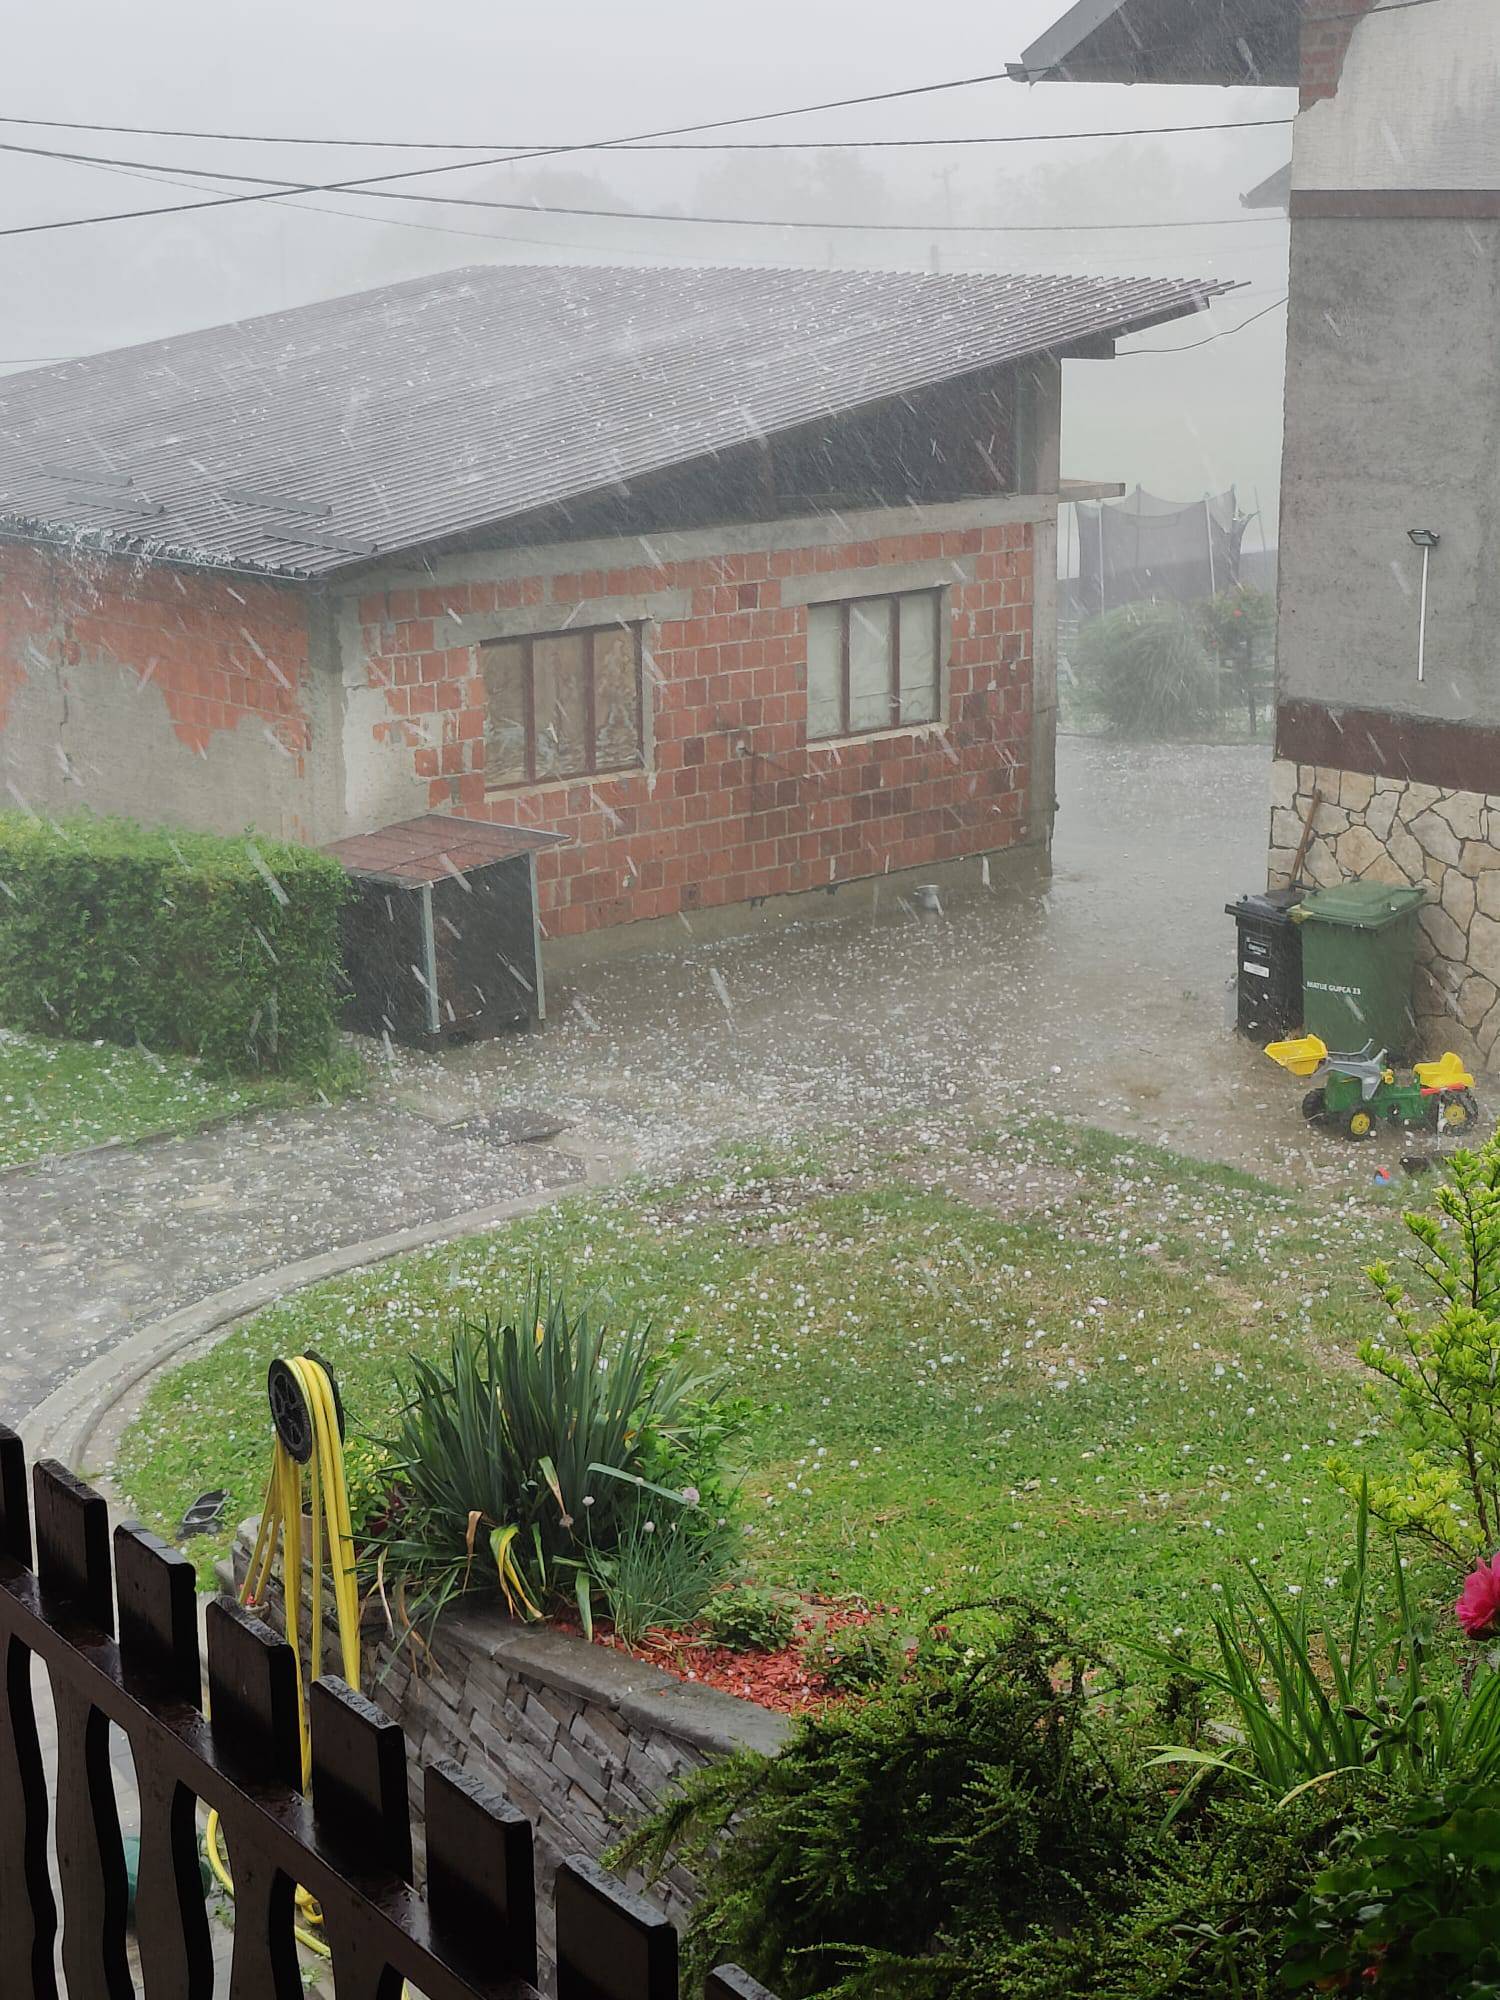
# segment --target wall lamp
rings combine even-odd
[[[1417,677],[1419,684],[1425,680],[1425,648],[1428,600],[1429,570],[1432,551],[1439,546],[1441,537],[1437,531],[1421,528],[1412,528],[1407,531],[1411,543],[1422,551],[1422,575],[1419,620],[1419,639]]]

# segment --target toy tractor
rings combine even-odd
[[[1474,1124],[1480,1112],[1473,1091],[1474,1080],[1458,1056],[1450,1051],[1434,1062],[1418,1063],[1408,1077],[1401,1077],[1371,1045],[1355,1055],[1331,1053],[1318,1037],[1310,1035],[1269,1045],[1264,1053],[1295,1076],[1321,1079],[1302,1101],[1306,1119],[1338,1128],[1357,1141],[1369,1137],[1377,1126],[1421,1127],[1452,1135],[1466,1130]]]

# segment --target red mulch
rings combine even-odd
[[[847,1627],[869,1624],[879,1608],[812,1597],[790,1646],[773,1652],[735,1650],[712,1644],[692,1630],[653,1629],[641,1643],[632,1646],[606,1627],[595,1625],[595,1641],[661,1668],[683,1680],[709,1686],[783,1713],[798,1714],[848,1697],[831,1687],[805,1661],[802,1649],[811,1635],[828,1636]],[[562,1620],[563,1629],[578,1629]]]

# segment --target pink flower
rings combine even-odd
[[[1477,1639],[1489,1636],[1500,1626],[1500,1551],[1487,1563],[1482,1562],[1466,1579],[1460,1596],[1454,1606],[1455,1616],[1468,1637]]]

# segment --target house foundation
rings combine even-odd
[[[1282,759],[1273,764],[1269,881],[1271,888],[1289,887],[1299,843],[1317,799],[1312,833],[1300,879],[1322,887],[1353,879],[1428,887],[1430,898],[1420,917],[1421,943],[1414,1004],[1422,1054],[1435,1055],[1451,1048],[1473,1066],[1489,1067],[1500,1038],[1500,796]]]

